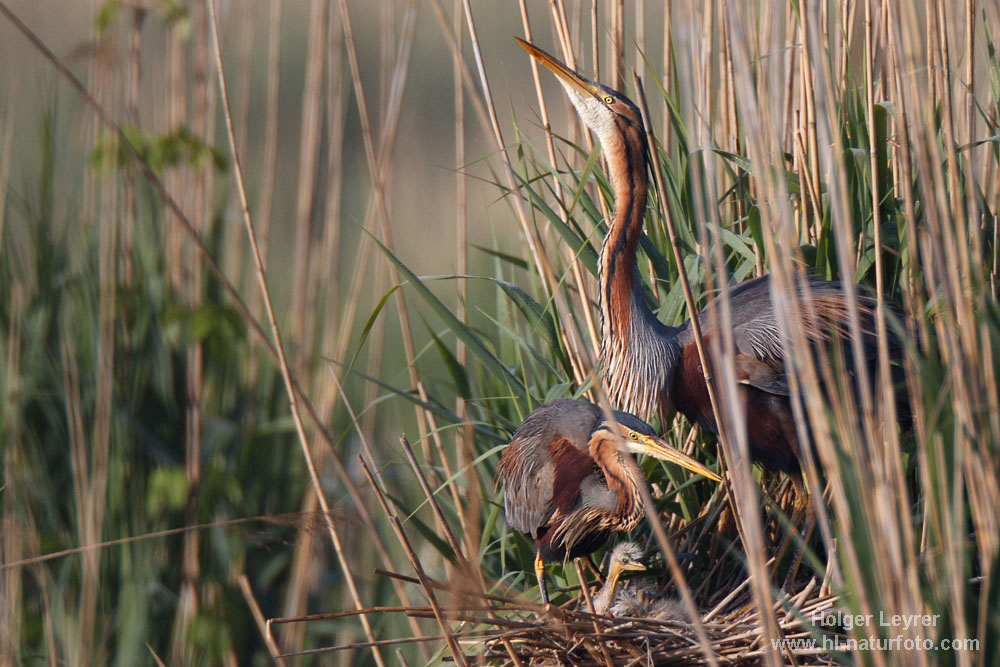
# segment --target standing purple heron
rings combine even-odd
[[[600,407],[592,403],[570,399],[559,399],[543,405],[531,413],[516,431],[501,457],[497,470],[497,483],[503,483],[505,517],[508,524],[532,537],[536,548],[535,571],[543,601],[549,602],[544,575],[545,562],[588,555],[606,543],[612,532],[631,530],[637,526],[644,514],[640,485],[646,480],[630,454],[644,454],[674,463],[716,481],[721,480],[713,471],[660,440],[649,425],[632,415],[614,411],[614,422],[608,421]]]
[[[601,319],[601,363],[613,405],[646,419],[657,413],[665,427],[677,410],[708,431],[718,432],[690,322],[674,328],[661,323],[646,302],[637,266],[637,248],[642,235],[648,188],[648,147],[641,114],[634,104],[620,93],[585,78],[534,45],[518,39],[519,44],[556,75],[585,124],[598,135],[607,164],[615,198],[615,209],[599,258],[599,303]],[[799,473],[799,445],[789,398],[791,392],[786,372],[785,351],[771,297],[769,275],[743,282],[729,290],[732,336],[735,343],[735,364],[747,420],[748,441],[752,458],[768,469]],[[804,332],[815,345],[847,332],[848,302],[841,283],[807,276],[800,287],[800,299],[807,285],[811,307],[802,307]],[[873,320],[874,299],[860,296],[864,359],[855,364],[846,349],[848,367],[870,373],[876,354]],[[697,316],[705,339],[719,335],[705,309]]]

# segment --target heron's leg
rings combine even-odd
[[[548,604],[549,600],[545,576],[545,565],[540,553],[538,550],[534,563],[534,567],[539,586],[539,588],[543,603]]]
[[[804,471],[790,474],[794,495],[792,507],[793,511],[790,522],[793,529],[801,524],[801,529],[798,534],[798,544],[794,552],[789,570],[785,577],[781,591],[785,591],[796,575],[809,540],[816,525],[815,509],[811,501],[810,494],[806,485]],[[790,531],[782,541],[775,558],[774,571],[776,575],[779,563],[794,538]]]
[[[780,566],[780,563],[792,542],[795,529],[799,526],[804,526],[799,537],[805,537],[807,525],[803,525],[803,519],[808,525],[813,514],[812,505],[802,472],[787,473],[793,489],[792,514],[789,520],[791,529],[784,536],[780,543],[775,556],[772,574],[776,575]],[[798,564],[802,556],[802,546],[796,549],[792,571],[797,570]],[[808,531],[811,535],[811,527]]]
[[[793,581],[796,575],[807,547],[816,523],[815,517],[813,512],[809,512],[802,530],[800,542],[795,551],[790,569],[786,576],[781,589],[783,592],[787,592],[788,588]]]

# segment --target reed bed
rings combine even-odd
[[[0,82],[0,436],[4,478],[0,485],[0,663],[283,664],[994,664],[1000,651],[1000,459],[998,224],[1000,205],[1000,11],[995,2],[931,0],[917,7],[883,0],[650,2],[451,3],[206,3],[79,3],[66,13],[93,22],[79,43],[66,44],[29,6],[0,1],[2,46],[39,69],[56,92],[29,106],[23,77]],[[723,486],[689,480],[650,460],[641,463],[651,483],[648,519],[632,536],[663,556],[651,570],[663,595],[684,600],[684,620],[603,617],[585,612],[596,577],[577,562],[550,569],[556,605],[541,606],[532,574],[533,545],[505,527],[492,476],[504,444],[530,410],[559,396],[604,400],[597,360],[596,260],[613,202],[598,148],[551,79],[514,45],[516,33],[640,103],[652,136],[652,187],[639,263],[649,300],[663,323],[676,324],[739,281],[773,275],[799,430],[816,444],[805,463],[813,510],[805,526],[791,523],[789,481],[751,466],[727,337],[713,337],[713,395],[721,436],[710,436],[680,418],[657,426],[673,444],[726,473]],[[890,372],[852,392],[836,350],[817,358],[806,343],[791,286],[807,270],[878,296],[879,367],[889,368],[888,330],[906,340],[903,365],[912,419],[898,428]],[[843,618],[933,618],[904,628]],[[858,340],[857,308],[852,302],[849,332]]]

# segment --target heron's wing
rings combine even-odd
[[[594,491],[591,487],[602,485],[598,482],[594,462],[586,450],[567,438],[546,439],[513,440],[502,455],[498,473],[504,484],[505,518],[511,526],[536,538],[545,526],[557,524],[580,509],[584,490]]]
[[[551,457],[544,456],[536,443],[525,440],[513,439],[504,451],[497,469],[498,481],[502,481],[503,485],[505,519],[510,526],[533,537],[537,534],[539,528],[545,524],[553,512],[553,489],[554,471]]]
[[[788,395],[790,390],[785,368],[785,354],[777,318],[770,294],[769,275],[739,284],[729,292],[731,318],[737,355],[737,374],[740,382],[773,394]],[[811,307],[801,303],[804,333],[810,341],[817,344],[847,337],[848,308],[847,301],[840,283],[809,276],[807,280]],[[874,349],[872,318],[875,301],[863,294],[859,298],[862,320],[863,350],[865,354]],[[710,325],[707,308],[698,316],[703,325]],[[719,298],[714,302],[719,306]]]

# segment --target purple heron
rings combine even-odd
[[[545,580],[545,562],[588,555],[608,542],[612,532],[633,530],[645,514],[640,487],[646,480],[630,454],[643,454],[674,463],[716,481],[721,479],[710,469],[658,439],[649,425],[632,415],[614,411],[614,422],[608,421],[600,407],[592,403],[571,399],[558,399],[535,409],[522,423],[503,452],[497,470],[497,483],[503,483],[505,517],[508,525],[532,537],[536,548],[535,571],[543,601],[549,602]]]
[[[599,304],[601,320],[601,362],[612,404],[647,420],[657,414],[665,428],[677,410],[703,428],[718,432],[690,322],[671,327],[660,322],[645,300],[636,257],[647,204],[648,176],[648,147],[640,110],[622,94],[585,78],[539,48],[520,39],[518,43],[539,62],[555,74],[585,124],[598,136],[607,163],[616,207],[599,255]],[[736,371],[746,415],[750,456],[768,469],[792,473],[799,486],[799,445],[789,397],[791,392],[785,365],[786,354],[770,292],[770,279],[767,275],[738,284],[728,291]],[[807,275],[799,285],[805,334],[814,346],[848,335],[848,301],[841,283]],[[873,315],[876,301],[863,293],[859,298],[863,335],[863,360],[852,360],[849,345],[843,347],[847,372],[872,372],[876,355]],[[698,317],[705,340],[719,335],[705,310]],[[890,348],[899,349],[898,339],[891,339]],[[810,302],[804,301],[807,286]]]

